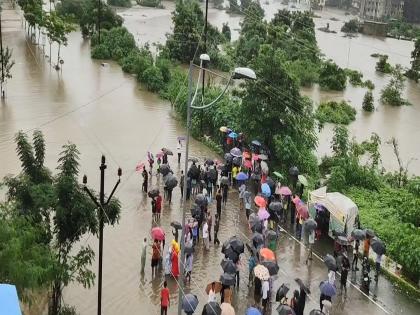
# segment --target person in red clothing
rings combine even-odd
[[[167,315],[167,310],[170,305],[170,295],[169,290],[167,287],[167,283],[168,282],[164,281],[164,287],[161,291],[161,315]]]
[[[157,219],[160,219],[161,212],[162,206],[162,198],[160,194],[159,194],[156,199],[156,211]]]

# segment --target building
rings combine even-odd
[[[412,23],[420,23],[420,0],[405,0],[404,3],[403,16],[406,21]]]
[[[360,5],[360,17],[366,19],[372,20],[379,21],[385,20],[391,18],[398,18],[402,17],[402,14],[404,5],[404,1],[400,0],[361,0]]]

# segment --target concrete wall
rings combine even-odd
[[[376,36],[381,36],[386,37],[387,31],[387,24],[385,23],[381,23],[373,21],[365,21],[362,28],[362,33],[364,34]]]

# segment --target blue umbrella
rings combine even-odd
[[[0,284],[0,314],[17,315],[22,315],[21,311],[18,297],[16,288],[14,285],[4,284]]]
[[[182,307],[185,313],[195,312],[196,309],[198,305],[198,301],[197,296],[190,293],[185,295],[184,296],[182,300]]]
[[[261,191],[264,196],[269,197],[271,196],[271,190],[268,184],[266,183],[265,183],[261,185]]]
[[[236,180],[241,181],[247,180],[248,179],[248,175],[246,173],[242,172],[241,172],[236,176]]]
[[[262,315],[261,311],[256,308],[253,307],[249,307],[246,311],[245,315]]]
[[[321,293],[327,296],[331,297],[335,295],[336,293],[336,289],[335,285],[331,284],[328,280],[326,280],[322,282],[321,281],[320,288]]]
[[[233,138],[237,138],[238,137],[237,133],[236,133],[232,131],[232,133],[231,131],[228,135],[228,137]]]

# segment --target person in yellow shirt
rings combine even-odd
[[[233,186],[236,187],[236,177],[237,175],[240,171],[240,167],[236,166],[233,166],[232,169],[232,178]]]

